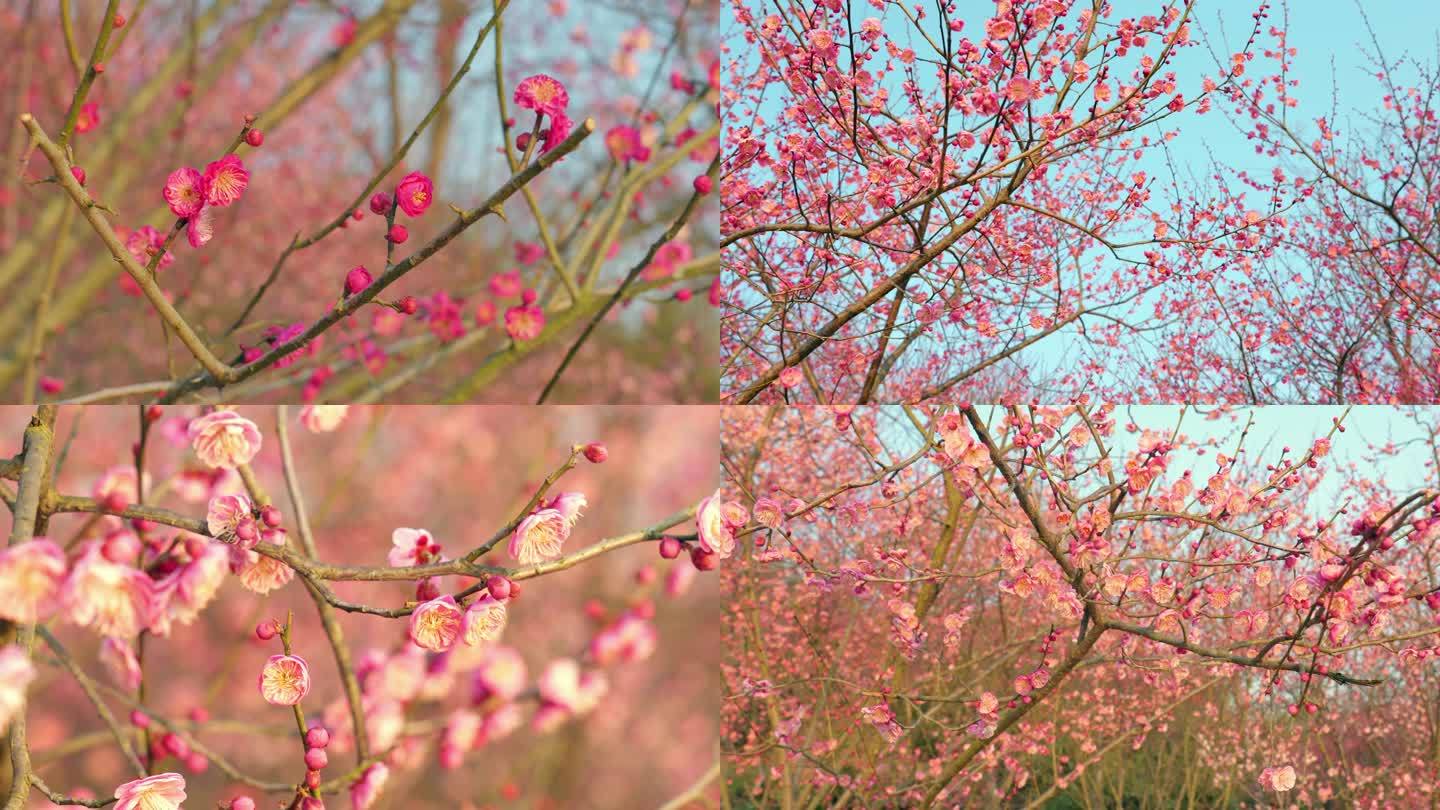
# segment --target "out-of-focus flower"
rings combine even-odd
[[[60,606],[59,598],[65,573],[65,556],[60,547],[46,538],[35,539],[0,550],[0,617],[15,623],[31,623],[49,618]]]
[[[92,541],[78,558],[64,584],[62,598],[70,619],[77,624],[91,628],[101,635],[122,638],[133,638],[152,621],[154,609],[154,587],[151,579],[142,572],[128,565],[112,562],[103,555],[101,542]]]
[[[559,557],[562,552],[562,546],[570,532],[570,523],[558,509],[549,508],[538,510],[527,517],[518,525],[511,539],[508,549],[511,556],[522,564],[530,564]]]
[[[349,405],[307,405],[301,410],[300,421],[311,433],[331,432],[337,429],[344,420],[349,410]]]
[[[25,702],[26,690],[36,675],[35,667],[23,649],[17,645],[8,645],[0,649],[0,732],[7,731],[10,722],[21,710]]]

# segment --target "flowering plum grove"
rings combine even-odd
[[[1300,75],[1285,4],[1181,0],[1147,3],[1070,0],[995,0],[991,3],[806,0],[732,0],[724,89],[722,391],[726,402],[904,402],[1000,399],[1015,390],[1100,394],[1128,402],[1440,402],[1436,309],[1440,288],[1437,85],[1440,61],[1427,64],[1385,53],[1374,33],[1359,66],[1371,80],[1361,99],[1326,96],[1329,76]],[[1335,3],[1359,21],[1365,4]]]
[[[1292,447],[1275,440],[1277,423],[1300,420],[1311,407],[1203,411],[1178,407],[1120,408],[1082,398],[1069,405],[790,407],[726,407],[722,437],[723,493],[750,507],[750,522],[736,529],[736,561],[724,568],[726,656],[722,735],[733,807],[1301,807],[1430,808],[1440,797],[1440,490],[1437,486],[1437,411],[1332,411]]]
[[[713,355],[718,253],[712,178],[718,170],[716,3],[626,0],[613,12],[558,0],[537,4],[490,0],[380,0],[358,4],[217,0],[98,1],[81,3],[10,3],[0,10],[0,39],[12,56],[0,78],[7,169],[0,185],[0,388],[10,400],[175,401],[223,392],[226,401],[494,400],[713,400],[716,370],[692,357]]]
[[[717,470],[718,410],[673,407],[584,409],[476,407],[382,409],[324,405],[266,410],[146,406],[44,406],[0,410],[11,454],[0,462],[0,493],[12,516],[0,563],[0,805],[9,810],[51,805],[166,810],[182,807],[265,808],[492,807],[521,800],[533,806],[676,807],[717,790],[718,587],[708,572],[733,550],[733,528],[747,519],[705,486]]]

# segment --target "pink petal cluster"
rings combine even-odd
[[[605,144],[613,159],[618,162],[634,161],[641,162],[648,160],[651,154],[650,148],[643,143],[641,133],[637,128],[627,125],[618,125],[608,130],[605,136]]]
[[[262,438],[257,426],[251,421],[230,410],[218,410],[191,421],[188,427],[188,436],[197,455],[201,461],[213,468],[233,468],[249,462],[260,450]]]
[[[436,652],[442,652],[452,648],[460,636],[465,615],[452,596],[447,594],[418,605],[412,614],[409,626],[409,637],[414,644],[424,649]]]
[[[717,490],[713,495],[702,500],[697,510],[696,519],[698,530],[700,548],[723,559],[732,555],[735,547],[735,530],[744,526],[749,517],[743,506],[735,503],[724,503],[721,492]]]
[[[387,559],[391,567],[407,567],[425,564],[440,558],[441,546],[426,529],[399,528],[392,531],[392,548],[388,554]]]
[[[187,797],[185,778],[179,774],[171,772],[147,777],[129,782],[117,787],[113,795],[118,801],[114,810],[178,810]]]
[[[570,527],[573,528],[581,515],[581,511],[589,504],[583,492],[566,491],[558,494],[543,504],[543,508],[553,509],[561,513]]]
[[[466,610],[463,623],[464,643],[471,646],[497,641],[503,633],[507,620],[507,609],[505,603],[495,599],[488,593],[483,593]]]
[[[242,494],[214,496],[208,503],[206,520],[208,531],[212,537],[227,542],[232,542],[242,548],[253,548],[259,540],[259,526],[253,516],[253,507],[248,497]]]
[[[514,95],[514,101],[518,106],[535,111],[537,114],[558,117],[563,116],[568,105],[568,92],[561,82],[545,74],[537,74],[524,79],[517,85]]]
[[[367,768],[360,778],[350,786],[350,797],[354,810],[369,810],[378,799],[389,777],[390,773],[388,766],[383,763],[377,763]]]
[[[546,321],[544,310],[539,305],[519,305],[507,309],[504,316],[506,333],[517,343],[535,340],[540,336]]]
[[[192,167],[183,167],[175,170],[167,178],[162,194],[174,216],[187,220],[187,239],[193,247],[200,247],[207,243],[213,235],[211,208],[229,206],[241,197],[248,186],[249,174],[238,155],[229,154],[207,165],[204,174]]]
[[[562,545],[570,534],[572,523],[560,510],[552,508],[542,508],[526,517],[516,528],[508,547],[509,554],[521,564],[532,564],[559,557],[562,552]]]
[[[156,597],[153,581],[143,572],[126,564],[112,562],[104,556],[101,542],[91,541],[77,559],[64,586],[62,598],[71,621],[79,625],[92,628],[101,635],[122,638],[131,638],[150,625],[155,615]]]
[[[433,201],[434,192],[433,183],[429,177],[419,172],[412,172],[404,177],[396,187],[396,201],[402,211],[412,217],[417,217],[423,214]]]
[[[49,618],[59,609],[61,588],[66,569],[64,552],[58,545],[45,538],[34,539],[0,550],[0,618],[17,623],[31,623]]]
[[[230,548],[230,570],[238,576],[242,585],[247,589],[258,594],[266,594],[289,583],[294,578],[294,569],[280,561],[252,550],[237,547]],[[288,540],[284,529],[266,529],[261,530],[260,539],[261,544],[284,546]]]
[[[264,666],[259,678],[260,691],[265,700],[274,705],[296,705],[308,694],[310,687],[310,678],[307,664],[302,658],[292,655],[272,655]]]

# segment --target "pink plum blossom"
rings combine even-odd
[[[514,101],[520,107],[532,110],[542,115],[558,116],[564,114],[569,101],[567,90],[561,82],[545,74],[537,74],[525,78],[517,85],[514,95]]]
[[[193,420],[188,427],[188,436],[197,455],[204,463],[213,468],[233,468],[249,462],[260,450],[262,439],[257,426],[251,421],[230,410],[218,410]]]
[[[186,785],[184,777],[176,773],[168,772],[128,782],[117,787],[113,795],[118,801],[114,810],[178,810],[187,797],[185,789]]]
[[[570,532],[570,523],[562,512],[556,509],[539,509],[522,520],[513,533],[508,549],[510,556],[523,564],[531,564],[559,557],[562,552],[562,546]]]
[[[307,664],[302,658],[292,655],[272,655],[262,669],[259,679],[259,687],[262,695],[267,702],[276,705],[296,705],[308,694],[310,687],[310,678]]]
[[[442,652],[451,648],[460,636],[464,615],[453,597],[447,594],[417,606],[411,616],[409,627],[409,636],[412,642],[422,648],[436,652]]]

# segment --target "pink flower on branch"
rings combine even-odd
[[[562,553],[562,546],[571,532],[571,523],[561,511],[551,508],[538,510],[525,518],[515,529],[508,547],[509,554],[520,563],[528,565],[559,557]]]
[[[198,215],[206,203],[207,191],[205,177],[197,170],[190,167],[183,167],[172,172],[167,179],[162,193],[174,216],[181,218],[189,218]]]
[[[113,795],[119,802],[114,806],[115,810],[178,810],[187,797],[185,779],[180,774],[169,772],[128,782],[118,787]]]
[[[538,114],[556,117],[564,114],[569,101],[568,92],[561,82],[545,74],[537,74],[526,78],[517,85],[514,95],[514,101],[520,107],[534,111]]]
[[[432,180],[421,172],[412,172],[404,177],[397,186],[395,198],[400,209],[410,217],[418,217],[426,211],[433,201],[434,190]]]
[[[453,597],[447,594],[419,605],[412,614],[409,626],[409,637],[417,646],[435,652],[442,652],[451,648],[460,636],[464,615]]]
[[[307,664],[302,658],[292,655],[272,655],[264,666],[259,677],[259,688],[264,699],[271,704],[288,706],[298,704],[310,691],[310,678]]]
[[[220,409],[192,421],[187,430],[188,436],[197,455],[201,461],[213,468],[233,468],[247,463],[259,452],[261,445],[261,435],[256,425],[233,411]]]

